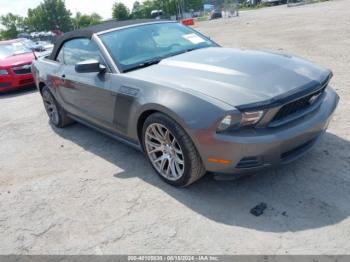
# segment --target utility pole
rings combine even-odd
[[[185,10],[185,7],[184,0],[177,0],[176,3],[176,7],[178,15],[179,18],[182,19],[184,18],[184,15],[183,14]]]

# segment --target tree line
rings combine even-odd
[[[99,14],[93,12],[91,15],[83,14],[79,12],[73,16],[70,10],[66,6],[64,0],[43,0],[38,6],[32,9],[28,9],[26,18],[15,14],[9,13],[0,17],[0,24],[2,24],[3,28],[0,32],[0,39],[11,39],[16,38],[19,33],[24,32],[45,31],[60,30],[65,32],[101,23],[103,20]],[[120,20],[134,19],[151,18],[151,12],[154,10],[163,10],[164,16],[169,17],[177,14],[180,2],[182,3],[185,11],[199,11],[202,7],[202,0],[147,0],[142,2],[135,1],[132,10],[129,10],[127,6],[120,2],[116,2],[112,7],[111,15],[113,19]]]

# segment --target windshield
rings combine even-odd
[[[196,49],[205,47],[216,46],[216,44],[197,32],[187,27],[177,23],[156,23],[154,24],[144,25],[117,30],[100,35],[101,39],[110,53],[113,59],[121,68],[124,72],[144,65],[159,61],[164,58]]]
[[[21,43],[19,42],[12,42],[14,43],[4,44],[0,44],[0,59],[7,57],[21,54],[25,53],[29,53],[32,52],[31,50]]]

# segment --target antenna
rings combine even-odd
[[[35,53],[35,50],[32,50],[32,52],[34,56],[35,60],[39,60],[38,59]]]

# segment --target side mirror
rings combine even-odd
[[[94,73],[94,72],[98,73],[102,73],[106,71],[106,67],[104,65],[100,64],[100,62],[96,60],[88,60],[77,63],[75,66],[75,71],[78,73]]]

